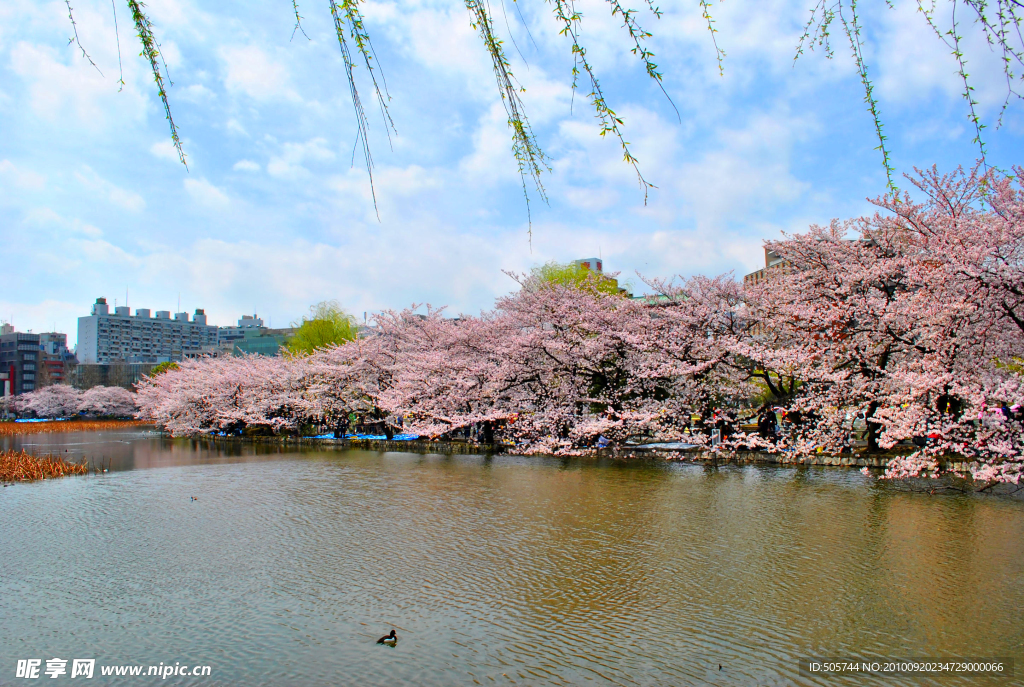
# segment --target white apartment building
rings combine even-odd
[[[116,362],[139,363],[156,363],[179,360],[201,354],[204,348],[210,349],[218,344],[218,327],[207,324],[204,311],[197,308],[191,322],[187,312],[175,313],[172,320],[170,311],[157,311],[154,318],[149,309],[138,309],[133,317],[128,307],[117,307],[112,315],[104,298],[97,298],[90,316],[78,318],[78,334],[77,353],[80,364],[108,364]]]

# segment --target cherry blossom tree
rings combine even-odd
[[[875,201],[881,210],[873,216],[811,229],[806,233],[768,244],[787,264],[748,293],[756,326],[743,352],[763,369],[781,371],[800,382],[783,401],[798,420],[787,440],[796,450],[838,450],[848,442],[851,417],[865,418],[869,453],[910,441],[922,447],[892,462],[890,476],[937,474],[943,454],[974,460],[973,474],[982,479],[1018,481],[1022,449],[1020,423],[1003,410],[1022,401],[1019,377],[1008,363],[1021,349],[1023,330],[1014,319],[1020,312],[1022,233],[1020,185],[992,171],[940,175],[934,169],[911,178],[926,200],[886,197]],[[988,410],[994,403],[1000,410],[997,417]]]
[[[66,417],[74,415],[78,412],[81,392],[69,385],[61,384],[44,387],[17,397],[15,408],[18,413],[29,413],[41,418],[49,418]]]
[[[96,386],[81,393],[77,410],[82,413],[98,416],[108,416],[123,417],[132,416],[136,410],[136,398],[135,394],[121,387]]]
[[[291,357],[193,360],[138,385],[139,413],[177,434],[254,431],[289,432],[306,423],[337,427],[351,414],[391,429],[400,423],[419,435],[438,438],[473,429],[484,442],[503,441],[516,452],[570,454],[592,451],[600,437],[614,444],[653,440],[681,440],[706,445],[717,414],[724,408],[767,406],[784,411],[784,431],[779,435],[725,437],[721,448],[837,452],[850,449],[851,431],[863,426],[868,452],[891,451],[888,477],[936,476],[950,470],[981,485],[1021,481],[1024,445],[1019,408],[1024,396],[1021,356],[1024,338],[1024,169],[1013,177],[978,170],[941,175],[933,169],[910,178],[920,198],[883,196],[874,215],[822,226],[766,244],[784,260],[763,282],[745,290],[730,276],[647,281],[651,296],[633,300],[593,279],[551,280],[541,274],[511,275],[520,287],[478,316],[445,317],[443,309],[388,311],[377,316],[373,335]]]
[[[678,439],[693,409],[709,406],[722,355],[707,344],[709,330],[734,316],[721,314],[720,295],[726,280],[697,280],[683,287],[662,286],[665,294],[658,308],[604,289],[598,277],[582,282],[561,283],[533,275],[512,275],[520,285],[519,291],[498,300],[495,309],[478,317],[442,318],[436,310],[421,318],[408,313],[386,313],[379,322],[379,350],[390,351],[380,369],[387,370],[377,403],[392,412],[410,415],[413,429],[426,435],[440,435],[474,426],[523,452],[574,453],[590,449],[600,436],[619,443],[646,437]],[[730,295],[739,304],[739,292],[732,283]]]
[[[177,369],[170,369],[155,377],[147,377],[137,385],[138,416],[164,426],[172,435],[185,436],[207,432],[240,433],[244,430],[273,433],[296,430],[302,419],[303,390],[300,384],[299,363],[291,359],[250,355],[241,357],[195,359],[183,361]]]

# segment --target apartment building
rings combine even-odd
[[[40,335],[14,331],[10,325],[5,325],[0,332],[0,371],[7,374],[5,387],[10,390],[10,394],[14,395],[34,391],[36,387],[40,353]]]
[[[158,363],[196,356],[214,348],[218,342],[218,327],[207,324],[204,309],[196,309],[191,321],[187,312],[175,313],[172,319],[170,311],[156,311],[154,317],[149,309],[137,309],[132,316],[128,307],[116,307],[111,314],[105,298],[97,298],[89,316],[78,318],[78,361],[83,364],[108,364],[116,362],[137,363]]]

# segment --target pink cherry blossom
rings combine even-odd
[[[587,283],[564,285],[512,273],[519,287],[480,315],[446,316],[444,309],[386,311],[376,317],[373,335],[297,357],[196,359],[138,385],[139,413],[179,435],[247,430],[294,431],[304,424],[337,427],[353,414],[368,422],[436,439],[467,431],[482,441],[500,441],[517,453],[590,453],[597,445],[676,440],[708,447],[713,427],[725,431],[715,450],[751,449],[808,453],[848,451],[862,435],[870,452],[892,451],[888,478],[935,476],[951,470],[980,482],[1020,482],[1024,449],[1020,414],[1024,337],[1024,169],[1013,178],[980,170],[940,175],[933,168],[911,177],[916,196],[877,198],[875,215],[819,226],[765,245],[784,260],[760,283],[746,290],[731,276],[644,280],[653,295],[636,301]],[[733,416],[742,409],[768,420],[759,433],[739,433]]]

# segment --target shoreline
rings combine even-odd
[[[622,446],[596,449],[589,453],[572,457],[583,458],[607,458],[621,460],[655,460],[659,461],[728,464],[758,464],[788,466],[820,466],[885,469],[894,455],[832,454],[795,455],[788,453],[772,453],[753,451],[729,452],[716,452],[699,449],[666,449]],[[553,454],[528,454],[509,451],[512,447],[501,444],[479,444],[455,441],[363,439],[351,438],[341,439],[317,437],[283,436],[224,436],[202,435],[203,439],[217,442],[321,446],[339,449],[352,449],[388,452],[452,455],[491,455],[502,454],[528,456],[533,455],[560,457]],[[944,469],[965,469],[970,461],[940,462]]]
[[[825,467],[861,470],[867,468],[875,472],[883,471],[895,456],[852,454],[837,455],[817,454],[799,456],[788,453],[743,452],[721,453],[697,449],[678,450],[619,447],[600,449],[581,456],[557,456],[550,454],[523,454],[510,452],[508,446],[473,444],[467,442],[406,440],[342,439],[311,437],[238,437],[206,436],[216,442],[237,444],[244,443],[321,447],[325,449],[447,455],[505,455],[529,457],[567,458],[585,460],[642,461],[716,466],[735,465],[757,465],[782,468]],[[1024,501],[1024,488],[1011,483],[990,484],[979,489],[972,481],[947,473],[935,478],[925,476],[884,481],[893,485],[904,485],[904,490],[928,494],[976,494]],[[971,461],[940,461],[941,469],[968,472]]]

